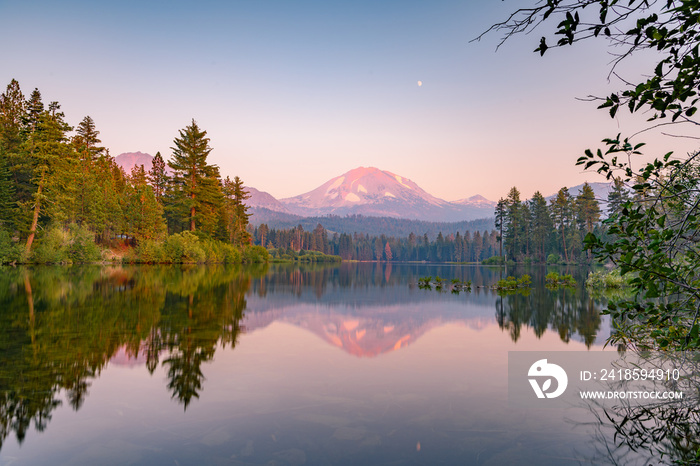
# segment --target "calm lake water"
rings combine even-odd
[[[632,461],[626,450],[610,452],[614,429],[603,429],[587,409],[514,409],[508,407],[508,350],[600,351],[610,332],[609,320],[598,315],[605,301],[588,295],[582,285],[586,270],[571,269],[580,284],[575,289],[545,289],[545,268],[529,269],[533,282],[531,293],[500,295],[483,287],[496,283],[502,271],[494,267],[366,264],[300,267],[277,264],[263,267],[53,267],[0,269],[0,464],[485,464],[608,464],[617,455]],[[418,289],[417,279],[427,275],[473,281],[472,293]]]

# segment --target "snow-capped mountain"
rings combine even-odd
[[[312,191],[294,197],[280,200],[294,214],[305,216],[360,214],[367,216],[379,216],[436,221],[454,221],[492,216],[492,207],[450,203],[429,194],[408,178],[373,167],[359,167],[332,179]]]

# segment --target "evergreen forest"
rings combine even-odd
[[[588,184],[575,196],[563,187],[549,204],[539,192],[525,202],[515,187],[496,205],[494,229],[478,229],[488,223],[481,221],[446,224],[355,216],[343,219],[357,225],[355,233],[332,231],[343,223],[339,217],[322,218],[313,230],[300,224],[287,228],[269,228],[265,223],[252,227],[246,200],[249,196],[240,177],[222,177],[218,167],[207,160],[212,150],[207,133],[194,119],[174,137],[168,162],[158,151],[148,172],[141,164],[126,174],[101,143],[96,123],[87,115],[74,127],[70,125],[56,100],[46,105],[38,88],[26,97],[15,79],[0,96],[0,263],[62,263],[113,260],[154,263],[207,262],[256,262],[269,260],[322,260],[469,262],[575,263],[592,261],[591,253],[582,249],[586,233],[601,234],[601,209]],[[618,211],[628,197],[623,184],[615,182],[609,200],[609,212]],[[410,225],[427,230],[394,235]],[[365,228],[369,225],[376,233],[377,225],[386,227],[385,231],[370,235]],[[330,229],[319,223],[327,220]]]
[[[149,171],[138,165],[129,173],[124,172],[101,144],[96,124],[90,116],[86,116],[74,127],[68,123],[59,103],[53,100],[46,105],[39,90],[35,89],[26,98],[17,80],[12,80],[0,97],[0,262],[59,263],[122,259],[152,262],[232,262],[266,260],[266,251],[250,247],[251,238],[247,228],[249,216],[243,182],[239,177],[222,179],[218,167],[207,160],[211,150],[207,134],[194,120],[174,137],[169,166],[158,152]]]

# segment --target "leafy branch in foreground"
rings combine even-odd
[[[696,151],[684,161],[670,159],[670,154],[647,164],[633,176],[629,167],[617,162],[610,162],[598,155],[589,154],[579,160],[579,164],[592,164],[600,172],[609,175],[616,170],[624,172],[623,182],[629,185],[634,198],[624,203],[621,212],[604,221],[613,240],[605,242],[592,234],[585,238],[585,245],[595,250],[598,257],[610,260],[618,266],[621,274],[637,272],[630,282],[635,298],[625,299],[609,304],[608,312],[622,325],[620,337],[661,347],[700,347],[698,318],[700,310],[700,263],[698,255],[700,236],[700,160]],[[627,142],[608,140],[608,153],[627,152],[633,151]]]
[[[603,140],[606,150],[588,151],[576,162],[588,170],[595,170],[619,186],[624,185],[632,194],[632,199],[622,200],[604,224],[608,227],[608,240],[589,233],[584,239],[584,248],[593,250],[599,259],[609,260],[619,266],[621,274],[633,272],[635,277],[629,282],[634,296],[609,303],[608,310],[620,332],[610,340],[628,344],[666,348],[673,347],[700,347],[700,261],[698,256],[700,241],[700,162],[697,151],[681,159],[672,157],[672,151],[635,170],[632,162],[645,144],[618,136]],[[700,80],[700,0],[546,0],[516,11],[504,21],[494,25],[485,32],[498,31],[506,33],[501,43],[516,34],[531,32],[543,22],[559,19],[553,37],[542,37],[535,51],[542,55],[552,48],[563,47],[584,40],[604,40],[616,48],[610,74],[622,80],[622,89],[605,97],[592,97],[614,118],[620,108],[627,108],[630,113],[645,112],[651,115],[650,124],[644,131],[675,123],[700,124],[693,119],[697,111]],[[637,82],[619,77],[615,71],[618,64],[635,53],[645,50],[654,51],[649,71]]]
[[[615,0],[549,0],[538,2],[535,7],[518,9],[504,21],[493,25],[474,40],[479,40],[489,32],[498,31],[504,34],[499,46],[516,34],[531,32],[545,21],[556,18],[560,19],[553,38],[542,37],[535,51],[542,55],[550,49],[570,45],[588,39],[604,39],[615,47],[614,59],[610,74],[614,74],[619,63],[636,52],[646,49],[658,51],[659,58],[646,80],[635,84],[628,83],[628,88],[605,97],[599,108],[607,108],[613,118],[621,106],[626,106],[632,113],[644,108],[653,110],[652,119],[670,117],[672,121],[684,121],[696,124],[691,118],[696,112],[698,100],[696,90],[700,81],[700,59],[698,49],[700,42],[700,3],[696,0],[675,1],[671,0],[629,0],[622,2]]]

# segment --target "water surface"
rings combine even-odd
[[[599,315],[604,302],[588,295],[582,285],[585,270],[571,269],[580,283],[576,288],[550,290],[544,287],[545,267],[526,271],[534,277],[531,292],[500,295],[488,288],[504,273],[499,268],[367,263],[302,268],[286,265],[255,267],[51,267],[1,270],[0,296],[0,464],[605,464],[613,460],[608,450],[614,431],[601,430],[588,410],[518,410],[507,407],[507,352],[515,350],[600,351],[610,332],[610,323]],[[425,275],[473,281],[472,293],[419,289],[416,282]]]

